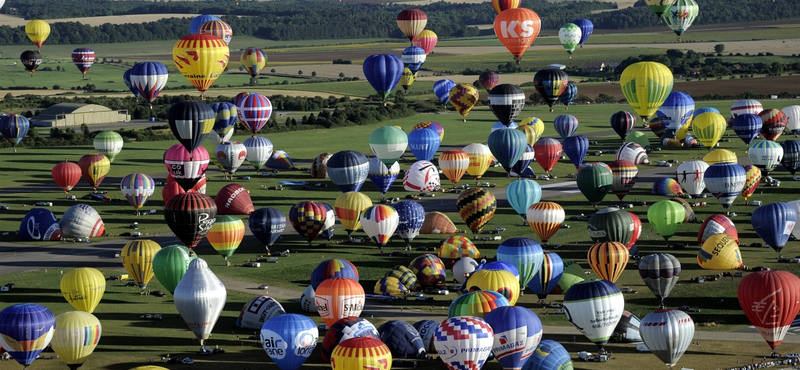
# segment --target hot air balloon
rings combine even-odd
[[[401,201],[394,205],[393,206],[398,215],[398,220],[397,233],[406,243],[406,249],[410,249],[410,243],[419,233],[424,221],[425,215],[424,209],[419,203],[412,201]]]
[[[618,287],[607,280],[591,279],[573,285],[566,293],[564,300],[564,306],[568,320],[588,338],[597,345],[601,353],[605,352],[604,346],[608,341],[621,317],[624,307],[624,298]]]
[[[640,333],[643,341],[650,351],[671,368],[674,366],[692,342],[695,329],[693,320],[687,313],[677,310],[658,310],[645,316],[640,325]]]
[[[589,218],[587,226],[590,238],[596,242],[618,242],[626,244],[633,238],[633,220],[629,212],[616,207],[608,207],[595,213]]]
[[[588,262],[593,271],[602,279],[614,282],[619,278],[624,270],[629,259],[629,252],[624,244],[613,241],[611,242],[598,243],[589,248],[587,255]]]
[[[441,142],[441,138],[434,130],[424,129],[417,130],[412,130],[408,135],[408,147],[413,153],[417,160],[431,161],[438,150]]]
[[[198,30],[197,34],[207,34],[216,36],[224,41],[226,45],[229,45],[233,35],[233,31],[230,25],[224,21],[218,20],[210,20],[201,24]]]
[[[130,204],[131,204],[138,215],[140,210],[146,203],[155,191],[155,184],[153,179],[148,175],[141,173],[136,173],[125,176],[120,183],[120,189]]]
[[[62,216],[59,221],[59,225],[61,232],[63,238],[87,238],[105,235],[105,230],[104,223],[97,211],[87,204],[77,204],[70,207]]]
[[[199,33],[200,27],[205,23],[211,21],[218,20],[222,20],[215,15],[203,14],[195,17],[191,20],[190,25],[190,34],[195,34]]]
[[[731,107],[730,111],[732,120],[743,114],[752,114],[757,115],[763,110],[763,106],[758,100],[750,99],[743,99],[735,102]]]
[[[506,189],[506,197],[509,203],[512,207],[523,219],[525,221],[527,211],[530,206],[541,201],[542,191],[541,186],[535,181],[528,179],[519,179],[511,182]]]
[[[318,155],[313,161],[310,170],[311,177],[317,179],[324,179],[328,178],[327,171],[327,165],[328,161],[333,154],[325,152]]]
[[[784,152],[783,147],[779,144],[773,141],[767,140],[762,140],[751,143],[748,150],[748,155],[751,161],[755,166],[769,174],[776,165],[781,162]]]
[[[698,241],[700,244],[704,243],[707,239],[714,235],[723,233],[732,237],[738,244],[739,241],[737,228],[728,217],[720,214],[715,214],[705,219],[698,232]]]
[[[569,352],[559,343],[553,340],[545,339],[540,342],[531,355],[523,368],[525,370],[567,370],[572,368],[572,361]]]
[[[372,202],[367,196],[362,193],[354,191],[350,191],[342,194],[335,200],[335,212],[336,216],[340,221],[347,232],[349,238],[352,238],[352,232],[361,228],[360,216],[368,208],[372,206]]]
[[[639,274],[643,281],[656,297],[660,299],[660,307],[664,307],[664,299],[668,297],[670,293],[677,283],[681,272],[681,265],[678,259],[670,254],[657,253],[644,256],[639,263]]]
[[[436,211],[426,213],[422,226],[420,230],[420,234],[451,234],[457,232],[457,228],[449,218],[443,213]]]
[[[437,168],[431,162],[425,161],[416,161],[405,173],[403,183],[404,189],[408,191],[427,192],[433,191],[439,189],[440,185],[440,181]]]
[[[54,335],[56,323],[53,313],[45,307],[37,304],[29,303],[9,305],[0,312],[0,346],[15,360],[26,368],[31,364],[50,343]]]
[[[217,215],[217,207],[213,200],[208,196],[194,192],[175,195],[167,201],[164,207],[165,219],[167,224],[173,232],[189,249],[193,249],[204,238],[215,222]]]
[[[122,249],[120,253],[121,261],[126,270],[141,289],[145,289],[147,285],[154,275],[152,263],[154,256],[161,248],[159,244],[151,240],[134,240],[126,244]]]
[[[410,41],[414,39],[414,37],[421,33],[424,29],[427,23],[427,15],[422,10],[416,9],[405,9],[398,14],[396,19],[398,27],[402,32]]]
[[[134,95],[135,99],[139,99],[137,98],[141,95],[139,92],[138,88],[132,84],[131,79],[131,73],[133,68],[128,68],[123,74],[123,81],[128,88]]]
[[[375,54],[366,58],[363,63],[363,71],[367,80],[376,91],[379,98],[383,101],[385,101],[402,76],[404,68],[403,62],[400,57],[390,54]]]
[[[598,205],[610,190],[613,182],[613,176],[611,171],[608,166],[600,165],[594,165],[590,164],[578,171],[577,176],[577,184],[580,191],[596,209]]]
[[[581,267],[578,263],[570,259],[562,259],[562,261],[564,268],[562,275],[557,284],[553,292],[556,293],[562,293],[567,292],[573,285],[585,280],[583,277],[586,272]]]
[[[800,310],[800,278],[788,271],[758,271],[744,277],[737,288],[737,296],[741,307],[750,322],[773,350],[780,345],[788,330]]]
[[[406,297],[410,292],[406,286],[400,282],[400,280],[394,277],[384,277],[379,280],[376,283],[373,290],[374,294],[379,295],[398,297]]]
[[[561,158],[562,150],[562,146],[560,142],[553,138],[542,138],[534,144],[535,160],[547,174],[554,168],[557,161]]]
[[[573,23],[566,23],[560,28],[558,33],[559,41],[570,56],[569,57],[571,60],[571,54],[580,43],[582,37],[582,33],[580,27]]]
[[[441,245],[439,250],[438,255],[441,258],[455,259],[467,257],[472,258],[480,258],[481,254],[473,242],[467,237],[460,235],[454,235],[445,240]]]
[[[749,198],[755,191],[757,187],[761,180],[761,171],[759,168],[752,165],[745,165],[744,168],[746,172],[746,180],[744,185],[740,193],[746,202]]]
[[[110,162],[112,162],[116,156],[122,149],[124,141],[119,133],[112,131],[103,131],[94,137],[93,142],[94,148],[99,153],[107,156]]]
[[[588,138],[582,135],[577,135],[564,138],[563,148],[563,152],[567,155],[576,167],[580,166],[582,164],[586,154],[588,152],[589,142]]]
[[[713,148],[721,138],[727,128],[727,124],[724,118],[721,114],[712,112],[707,112],[697,115],[692,121],[692,131],[696,139],[707,148]]]
[[[372,183],[376,186],[383,196],[390,188],[399,175],[400,169],[399,164],[396,162],[389,166],[385,164],[377,157],[373,157],[369,162],[368,173],[368,177]]]
[[[440,155],[438,160],[439,168],[448,179],[450,180],[454,187],[459,182],[470,166],[471,160],[470,156],[465,151],[459,150],[449,150],[444,152]],[[479,163],[477,157],[478,154],[475,154],[476,158],[476,167]],[[478,146],[483,144],[474,144]]]
[[[706,240],[697,254],[697,262],[703,269],[720,270],[729,270],[742,268],[744,266],[739,248],[737,243],[733,238],[726,234],[716,234]]]
[[[175,144],[166,151],[164,155],[164,162],[169,172],[168,173],[181,187],[185,191],[192,189],[203,177],[208,167],[209,160],[209,156],[207,151],[204,147],[200,146],[192,152],[188,152],[182,144]]]
[[[476,236],[487,222],[491,219],[495,212],[496,208],[496,203],[495,196],[488,190],[478,187],[466,191],[460,194],[457,200],[456,206],[462,219],[473,232]]]
[[[401,59],[406,69],[407,69],[414,74],[419,70],[425,61],[427,54],[424,49],[418,46],[411,46],[404,49],[401,55]]]
[[[655,114],[657,110],[665,101],[672,90],[673,84],[673,77],[670,69],[658,62],[637,62],[626,67],[620,78],[620,83],[623,94],[629,103],[640,116],[644,122],[648,122],[651,117]]]
[[[510,263],[516,267],[519,272],[519,285],[522,292],[542,266],[543,254],[541,246],[537,242],[532,239],[524,237],[515,237],[504,241],[498,246],[496,260]]]
[[[384,277],[389,277],[397,279],[399,283],[408,289],[418,289],[421,287],[418,283],[417,277],[415,272],[408,268],[402,265],[395,265],[392,270],[390,270],[385,273]]]
[[[444,286],[447,280],[446,275],[446,269],[442,261],[436,256],[432,254],[425,254],[419,256],[412,260],[408,268],[416,275],[418,287],[427,288],[434,288]]]
[[[762,126],[760,132],[763,137],[768,140],[776,140],[784,131],[787,125],[787,117],[780,109],[767,109],[762,111],[758,114],[762,121]]]
[[[559,204],[551,202],[538,202],[530,207],[527,212],[526,217],[528,223],[532,230],[538,235],[544,244],[560,229],[561,225],[565,219],[565,214],[564,210]]]
[[[163,63],[152,61],[136,63],[130,70],[130,81],[132,86],[143,98],[149,102],[152,108],[152,102],[155,100],[166,85],[169,77],[167,68]]]
[[[616,160],[609,163],[612,173],[612,182],[611,189],[621,201],[635,185],[638,174],[638,168],[632,162],[622,159]]]
[[[651,193],[657,195],[667,196],[671,197],[675,197],[683,195],[683,192],[679,183],[675,180],[671,178],[662,178],[655,181],[652,188]]]
[[[240,99],[237,105],[237,115],[240,122],[252,135],[256,135],[267,123],[272,113],[273,108],[270,100],[265,96],[258,93],[250,93]]]
[[[424,344],[420,335],[412,325],[404,321],[398,320],[391,320],[379,326],[378,330],[381,340],[390,350],[393,357],[400,358],[426,358],[426,350]]]
[[[685,211],[682,205],[679,204],[670,200],[664,200],[657,202],[648,208],[648,220],[654,227],[657,232],[667,241],[674,235],[678,228],[685,218]]]
[[[537,295],[540,300],[544,300],[551,291],[555,288],[561,277],[564,270],[564,265],[560,255],[553,253],[545,252],[543,255],[541,267],[536,271],[532,279],[526,285]]]
[[[533,43],[536,39],[541,29],[541,21],[537,13],[532,10],[524,8],[511,8],[503,11],[496,16],[493,27],[495,34],[501,42],[513,55],[517,65],[519,65],[523,54]]]
[[[466,153],[469,159],[469,164],[465,171],[476,180],[480,179],[487,170],[491,162],[492,154],[490,148],[486,145],[478,143],[473,143],[466,146],[462,149],[464,153]]]
[[[722,205],[724,209],[728,209],[743,188],[746,181],[746,172],[742,166],[737,163],[714,163],[705,172],[705,177],[706,186],[711,193],[717,198]]]
[[[20,223],[19,232],[20,241],[59,241],[62,237],[58,221],[52,211],[42,208],[34,208],[25,214]]]
[[[725,149],[714,149],[707,154],[703,157],[703,161],[710,165],[726,162],[729,163],[738,163],[737,155],[733,152],[729,150]]]
[[[412,43],[415,46],[421,47],[425,51],[426,55],[431,53],[435,47],[438,41],[438,37],[434,31],[428,30],[424,30],[413,38]]]
[[[50,25],[45,21],[36,19],[30,21],[26,23],[25,28],[25,32],[32,43],[38,47],[36,48],[41,48],[42,45],[48,37],[50,33]]]
[[[87,267],[82,267],[70,271],[61,277],[60,285],[60,289],[65,299],[77,310],[92,313],[99,303],[103,296],[106,286],[105,278],[103,274],[96,269]]]
[[[791,133],[797,133],[800,128],[800,105],[792,105],[781,109],[787,119],[787,125],[786,129]]]
[[[240,63],[247,71],[251,75],[250,84],[252,86],[257,84],[257,77],[266,66],[268,59],[265,52],[263,50],[255,48],[248,48],[243,51],[240,58]]]
[[[255,210],[248,190],[241,185],[237,184],[228,184],[219,190],[214,200],[217,207],[217,215],[249,215]]]
[[[371,338],[380,339],[380,334],[377,329],[372,323],[365,319],[357,317],[346,317],[337,321],[331,326],[327,330],[324,337],[320,354],[323,362],[331,362],[331,356],[336,347],[343,341],[355,338]]]
[[[751,221],[753,228],[761,239],[779,254],[785,245],[797,221],[797,215],[793,207],[786,203],[780,202],[777,202],[763,205],[755,209],[752,214]]]
[[[215,158],[217,159],[217,163],[225,173],[225,179],[232,178],[232,177],[244,161],[247,155],[246,147],[241,142],[235,141],[229,141],[227,142],[218,144],[215,148]]]
[[[524,107],[526,98],[524,92],[519,86],[512,84],[499,84],[489,90],[488,99],[488,103],[490,108],[493,113],[503,125],[508,126],[511,124]]]
[[[265,322],[274,317],[286,314],[286,312],[279,302],[273,298],[268,296],[256,296],[249,300],[243,307],[236,321],[236,326],[240,328],[260,330]]]
[[[475,290],[461,295],[452,301],[449,309],[448,316],[452,318],[457,317],[468,317],[483,318],[486,314],[499,307],[511,306],[508,300],[499,292],[488,290]],[[511,274],[505,271],[499,271],[506,274]]]
[[[216,116],[214,126],[212,130],[207,137],[214,145],[219,144],[230,140],[234,132],[234,126],[237,121],[237,109],[235,104],[228,102],[217,102],[210,105],[211,109],[215,112]]]
[[[628,142],[623,144],[617,152],[616,157],[617,160],[623,159],[633,163],[637,165],[650,163],[648,156],[645,149],[640,145],[634,142]]]
[[[491,350],[500,364],[507,370],[521,369],[527,361],[541,340],[542,332],[542,326],[538,316],[527,308],[516,306],[498,307],[486,315],[485,320],[491,327],[494,334],[494,342]]]
[[[569,83],[567,74],[563,70],[551,68],[547,68],[538,71],[535,75],[533,80],[536,90],[539,94],[546,102],[550,108],[551,113],[553,111],[552,106],[558,101],[558,97],[563,93]]]
[[[449,93],[449,103],[454,106],[457,112],[462,116],[463,122],[466,122],[466,117],[478,101],[479,97],[478,91],[472,84],[457,84],[452,87]]]
[[[645,122],[645,126],[650,128],[651,130],[657,137],[662,138],[666,130],[666,126],[656,112],[656,113],[650,120]]]
[[[238,217],[227,215],[220,215],[212,226],[207,235],[207,238],[212,247],[225,259],[226,265],[230,265],[227,259],[236,251],[244,236],[245,230],[244,224]]]
[[[64,162],[55,165],[51,172],[52,177],[56,184],[63,189],[67,195],[79,181],[81,177],[81,169],[79,165],[71,162]]]
[[[289,215],[289,220],[296,231],[308,241],[309,249],[312,241],[322,229],[327,214],[327,210],[321,203],[310,201],[302,201],[292,206]]]
[[[758,115],[747,113],[737,115],[737,117],[732,120],[732,126],[735,133],[744,141],[746,145],[750,145],[751,142],[757,138],[762,127],[763,122]]]
[[[693,117],[695,105],[694,101],[690,95],[684,92],[678,91],[672,91],[667,97],[663,104],[658,109],[658,115],[669,130],[679,130],[689,122]]]
[[[213,129],[216,115],[214,111],[204,102],[196,101],[182,101],[174,104],[170,107],[167,113],[167,117],[170,129],[177,140],[185,147],[187,151],[192,152],[199,147],[208,134]]]
[[[576,85],[572,83],[568,83],[567,87],[565,88],[563,92],[559,97],[559,102],[565,105],[567,110],[572,101],[578,96],[578,90]]]
[[[408,145],[408,138],[402,130],[393,126],[384,126],[372,132],[369,139],[369,143],[372,153],[378,157],[385,165],[390,166],[397,161],[406,149]]]
[[[187,271],[176,287],[173,298],[177,311],[203,346],[206,339],[208,339],[226,303],[227,293],[224,285],[208,266],[205,260],[197,258],[190,262]]]
[[[333,370],[362,369],[391,369],[392,357],[390,350],[380,339],[363,337],[350,338],[339,343],[331,356],[331,366]]]
[[[83,75],[84,80],[86,74],[93,64],[95,60],[95,54],[93,50],[86,48],[78,48],[73,50],[71,56],[72,60],[75,65]]]
[[[13,147],[15,153],[17,144],[23,140],[30,128],[30,121],[25,117],[20,115],[13,114],[0,117],[0,133]]]
[[[102,182],[110,170],[110,163],[107,157],[101,154],[90,154],[82,156],[77,163],[81,169],[82,177],[92,188],[95,193],[97,192],[97,188]]]
[[[478,80],[481,86],[488,92],[489,92],[495,87],[499,84],[499,76],[496,72],[487,70],[480,74]],[[524,101],[524,96],[523,99]]]
[[[161,285],[171,293],[174,293],[175,289],[187,270],[191,260],[197,258],[196,255],[183,245],[171,245],[162,248],[156,252],[152,259],[152,265],[153,273]]]
[[[23,51],[20,56],[20,60],[24,67],[30,72],[31,76],[42,63],[42,58],[41,54],[37,51],[31,50]]]
[[[636,123],[636,119],[634,115],[626,111],[620,111],[613,114],[610,118],[610,122],[612,129],[624,140],[631,133],[632,133]]]
[[[266,167],[275,170],[288,170],[294,168],[293,161],[285,151],[281,150],[274,150],[271,156],[267,160],[265,164]]]
[[[590,20],[586,19],[577,19],[570,22],[580,27],[581,35],[579,43],[581,48],[591,35],[594,29],[594,25]]]
[[[479,266],[478,262],[473,259],[469,257],[462,257],[454,263],[452,268],[452,272],[454,276],[454,280],[460,284],[465,284],[468,278]]]
[[[662,17],[665,23],[678,37],[678,42],[681,42],[681,36],[691,25],[699,13],[699,9],[695,0],[677,0],[663,13]]]
[[[495,131],[490,134],[488,140],[488,145],[490,150],[493,155],[506,171],[509,171],[521,157],[527,147],[527,140],[523,132],[512,128],[504,128]]]
[[[569,137],[573,136],[579,125],[578,119],[571,115],[558,115],[554,120],[554,127],[561,137],[565,140]]]
[[[95,316],[88,312],[75,311],[71,311],[60,314],[55,317],[55,328],[51,342],[51,346],[53,350],[58,356],[71,370],[75,370],[82,366],[87,359],[93,352],[100,340],[102,329],[100,322]]]
[[[224,40],[214,35],[206,34],[192,34],[187,36],[182,37],[175,45],[172,52],[173,60],[180,73],[200,92],[202,96],[225,70],[228,64],[230,55],[228,46]]]
[[[261,208],[250,214],[249,221],[249,228],[253,234],[264,245],[268,252],[272,246],[282,234],[286,225],[286,216],[279,210],[275,208]]]
[[[362,153],[350,150],[346,150],[335,153],[328,161],[328,174],[331,180],[342,192],[359,191],[368,175],[369,165],[366,156]]]
[[[364,290],[358,282],[352,279],[341,277],[334,277],[323,281],[315,291],[315,300],[318,311],[321,317],[329,327],[333,325],[338,320],[345,317],[358,317],[364,306]]]
[[[442,103],[446,105],[450,100],[450,91],[457,85],[452,80],[446,79],[442,79],[435,82],[433,86],[433,93]]]
[[[695,197],[700,196],[703,192],[706,186],[704,179],[705,173],[709,166],[706,162],[699,160],[692,161],[687,161],[680,164],[676,171],[677,180],[685,191],[689,194]]]
[[[299,370],[317,345],[319,333],[314,321],[304,315],[294,314],[283,314],[268,319],[261,328],[260,335],[261,344],[266,352],[281,370]]]
[[[800,141],[796,140],[786,140],[780,143],[783,148],[784,154],[781,163],[793,176],[799,167],[800,169]]]
[[[397,228],[399,219],[395,209],[387,205],[379,204],[365,210],[360,217],[360,221],[365,232],[376,244],[382,253],[382,249],[388,242],[391,237],[395,232]]]

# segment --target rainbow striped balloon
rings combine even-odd
[[[128,201],[134,208],[138,212],[147,202],[154,192],[155,188],[154,180],[149,175],[141,173],[135,173],[126,176],[121,180],[120,189]]]
[[[211,20],[204,23],[199,27],[198,32],[200,34],[208,34],[213,35],[218,37],[224,41],[227,46],[230,42],[233,35],[233,30],[229,24],[223,21],[219,20]]]
[[[239,246],[244,236],[245,228],[243,221],[235,216],[227,215],[219,215],[206,236],[211,245],[225,260],[232,255]]]

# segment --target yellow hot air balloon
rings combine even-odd
[[[36,48],[41,48],[42,45],[48,37],[50,33],[50,27],[48,23],[42,20],[36,19],[27,23],[25,27],[25,31],[30,40],[38,47]]]
[[[78,369],[94,351],[101,337],[102,328],[98,319],[90,313],[79,311],[71,311],[60,314],[55,317],[56,322],[56,326],[51,343],[51,347],[62,361],[72,370]]]
[[[92,313],[99,303],[103,296],[106,286],[105,276],[96,269],[83,267],[70,271],[61,277],[60,288],[65,299],[77,310]]]
[[[409,68],[405,68],[402,75],[400,80],[400,84],[404,89],[404,91],[408,89],[415,81],[416,77],[416,73],[411,71]]]
[[[720,139],[721,139],[727,128],[727,123],[725,119],[721,114],[714,112],[705,112],[695,117],[692,121],[692,131],[695,138],[708,149],[710,149],[715,146]]]
[[[703,244],[697,255],[698,264],[704,269],[719,270],[727,270],[743,268],[743,260],[737,243],[732,237],[727,234],[722,233],[716,234],[708,238]]]
[[[644,123],[649,121],[663,103],[671,92],[673,87],[673,75],[669,68],[662,64],[657,62],[637,62],[625,68],[620,77],[620,83],[623,94],[629,103],[642,118]]]
[[[736,154],[730,150],[724,149],[716,149],[712,150],[704,156],[703,161],[710,165],[717,163],[738,163],[738,159]]]
[[[373,205],[369,197],[359,192],[352,191],[341,194],[335,201],[334,210],[336,215],[349,235],[353,232],[361,228],[360,218],[365,210]]]
[[[152,263],[154,255],[162,248],[159,244],[151,240],[136,240],[128,243],[124,246],[120,254],[122,263],[128,273],[132,276],[134,280],[143,290],[147,284],[154,275]]]
[[[173,49],[173,60],[178,69],[189,82],[204,96],[204,92],[208,89],[225,70],[229,61],[229,49],[227,44],[220,38],[214,35],[208,34],[194,34],[181,38],[175,45]]]
[[[488,169],[491,163],[492,155],[488,146],[480,143],[472,143],[462,149],[463,152],[467,153],[469,160],[469,165],[467,168],[467,173],[475,179],[476,181],[481,178]]]
[[[539,135],[536,130],[536,128],[532,125],[521,125],[516,128],[524,133],[525,133],[527,142],[529,145],[533,146],[535,142],[539,139]]]
[[[479,98],[479,92],[472,84],[458,84],[449,91],[450,104],[453,105],[462,117],[463,121],[466,122],[466,117],[476,104]]]
[[[486,291],[493,291],[501,294],[509,301],[512,306],[516,303],[520,295],[519,280],[511,272],[504,270],[495,270],[481,269],[471,274],[466,283],[466,288],[470,291],[475,291],[479,290]]]

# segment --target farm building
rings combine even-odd
[[[47,108],[39,114],[30,119],[31,125],[37,127],[62,127],[79,126],[85,123],[87,125],[107,123],[127,122],[131,120],[127,110],[116,111],[104,106],[93,104],[61,103]]]

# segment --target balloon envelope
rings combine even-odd
[[[227,296],[226,288],[220,280],[211,270],[203,259],[197,258],[190,262],[186,273],[175,288],[174,297],[175,306],[180,315],[200,342],[201,346],[210,335],[225,305]]]
[[[25,215],[20,223],[19,234],[20,240],[25,241],[56,241],[61,240],[62,235],[58,221],[53,213],[49,210],[42,208],[33,208]]]
[[[650,351],[666,364],[671,367],[674,366],[683,354],[688,348],[692,341],[695,329],[693,320],[687,313],[677,310],[659,310],[645,316],[642,320],[640,327],[640,333],[643,341]]]
[[[667,298],[677,283],[681,272],[681,265],[678,259],[670,254],[657,253],[644,256],[639,263],[639,274],[643,281],[656,297],[660,299],[662,305],[665,298]]]
[[[589,279],[574,285],[566,292],[564,299],[564,306],[568,320],[589,339],[602,349],[611,336],[624,310],[624,298],[618,287],[607,280]]]
[[[800,278],[788,271],[758,271],[744,277],[737,288],[737,294],[739,302],[748,319],[773,350],[780,344],[800,309]]]
[[[71,311],[60,314],[55,317],[56,326],[51,343],[52,349],[65,364],[71,369],[75,369],[81,366],[93,352],[100,340],[102,331],[102,327],[99,320],[92,313],[77,311]]]
[[[0,312],[0,346],[15,360],[23,366],[28,367],[50,343],[54,335],[56,323],[55,317],[51,311],[43,306],[31,303],[9,305]]]
[[[105,277],[99,270],[87,267],[82,267],[70,271],[62,276],[60,284],[60,288],[63,296],[76,310],[92,313],[99,303],[102,298],[106,288]]]
[[[672,91],[673,83],[673,76],[669,68],[660,63],[647,61],[634,63],[625,68],[620,77],[620,83],[623,94],[631,106],[642,118],[646,122],[655,114],[657,110],[664,102]]]
[[[315,323],[309,318],[303,315],[295,314],[283,314],[268,319],[260,329],[260,337],[263,348],[281,370],[299,370],[317,345],[319,333]]]

